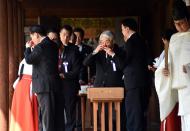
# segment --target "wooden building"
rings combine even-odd
[[[173,0],[90,0],[24,0],[0,0],[0,131],[8,131],[9,115],[10,108],[11,104],[12,92],[13,92],[12,85],[17,76],[17,72],[19,63],[23,57],[24,46],[25,44],[24,35],[24,27],[31,26],[29,25],[40,23],[48,25],[61,25],[62,19],[67,18],[114,18],[120,18],[132,16],[138,19],[139,28],[140,34],[144,37],[151,49],[153,56],[158,56],[162,48],[161,44],[160,32],[164,29],[173,26],[171,15],[171,8]],[[156,95],[151,98],[152,103],[150,109],[150,117],[151,121],[155,122],[159,122],[159,114],[156,99]],[[189,0],[186,1],[189,3]]]

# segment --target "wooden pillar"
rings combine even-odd
[[[144,16],[142,16],[141,21],[141,31],[142,35],[146,38],[151,54],[152,58],[159,56],[162,50],[161,48],[162,44],[161,38],[160,34],[164,24],[163,24],[165,21],[165,7],[163,11],[163,2],[159,1],[160,2],[150,2],[148,6],[148,7],[152,7],[148,10],[148,13]],[[153,122],[155,125],[155,123],[159,125],[160,121],[159,110],[159,104],[156,92],[154,87],[151,87],[152,93],[149,102],[148,115],[148,126],[151,126]]]
[[[21,21],[21,49],[22,55],[21,55],[23,60],[24,56],[25,44],[25,39],[24,26],[25,26],[24,23],[24,9],[23,8],[19,9],[21,10],[20,14],[21,12],[21,19],[20,17]]]
[[[154,6],[156,6],[155,13],[152,12],[153,25],[152,29],[154,30],[153,40],[154,44],[154,49],[153,47],[155,54],[156,57],[159,56],[163,49],[163,45],[161,39],[161,35],[160,35],[163,30],[165,27],[164,28],[165,19],[165,15],[166,13],[164,9],[163,11],[163,2],[159,2]]]
[[[152,24],[150,28],[151,28],[152,32],[149,37],[153,37],[150,39],[152,40],[151,43],[153,43],[152,48],[152,49],[154,53],[154,57],[155,57],[159,56],[162,50],[163,50],[162,46],[163,46],[161,42],[161,38],[160,34],[163,28],[162,21],[164,21],[166,20],[161,18],[164,17],[163,14],[164,11],[160,8],[162,8],[162,3],[156,3],[155,6],[156,7],[152,9],[155,11],[151,13]],[[156,88],[151,88],[152,90],[152,94],[150,98],[149,106],[149,110],[148,113],[150,125],[153,123],[159,123],[160,121],[159,108],[158,104],[159,106],[157,95],[155,89]]]
[[[8,107],[11,107],[12,100],[13,90],[13,86],[12,86],[14,81],[16,77],[17,72],[15,68],[15,62],[14,49],[13,34],[13,23],[12,25],[13,17],[13,7],[12,0],[7,0],[8,14],[8,36],[9,56],[8,54],[9,58],[9,104],[10,106]]]
[[[7,1],[5,0],[0,0],[0,130],[3,131],[8,131],[8,113],[9,109],[8,108],[9,104],[8,99],[9,88],[8,87],[9,78],[8,63],[8,40],[7,36],[8,32],[7,21]]]
[[[15,65],[14,65],[16,70],[18,70],[19,62],[20,62],[19,59],[19,54],[18,47],[19,49],[18,42],[18,9],[17,11],[18,6],[16,2],[16,1],[13,0],[13,24],[14,22],[13,27],[13,41],[14,53]]]
[[[9,103],[11,104],[13,92],[13,83],[17,77],[19,63],[23,58],[23,52],[24,44],[23,46],[24,40],[24,31],[23,14],[21,6],[17,5],[19,4],[13,0],[8,0],[8,34],[9,52]],[[11,108],[11,105],[10,106]]]
[[[18,44],[17,42],[18,46],[18,50],[17,48],[18,52],[18,60],[21,61],[21,52],[22,54],[21,49],[21,13],[20,6],[21,5],[17,4],[17,22],[18,20],[17,24],[18,30],[17,28],[18,31],[17,36],[18,34],[17,38],[18,36]]]
[[[24,38],[23,29],[25,27],[22,27],[22,9],[20,4],[19,2],[17,7],[18,15],[18,57],[19,63],[23,58],[23,50],[24,44],[22,39]]]
[[[173,28],[174,27],[172,17],[172,10],[173,0],[166,0],[168,1],[164,1],[164,3],[165,9],[164,7],[165,15],[165,22],[164,20],[165,24],[165,28]]]

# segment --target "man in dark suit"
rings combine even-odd
[[[47,30],[47,35],[49,38],[49,39],[53,41],[57,44],[58,48],[59,48],[61,44],[58,31],[56,29],[52,28],[51,28]]]
[[[78,47],[74,45],[69,43],[69,41],[72,31],[72,27],[68,25],[64,25],[61,30],[60,33],[60,37],[62,44],[60,48],[59,57],[60,62],[59,67],[60,76],[62,80],[62,87],[60,91],[59,99],[57,100],[59,103],[59,107],[58,112],[60,118],[60,122],[62,122],[62,119],[64,119],[64,110],[65,108],[66,116],[66,125],[65,130],[68,131],[74,131],[74,129],[76,125],[76,104],[78,99],[77,98],[78,92],[80,88],[79,79],[79,73],[81,65],[80,55],[78,49]],[[61,129],[58,131],[62,131],[62,129]],[[61,125],[62,123],[60,123],[60,127]]]
[[[92,47],[89,46],[84,43],[83,44],[84,34],[85,33],[83,29],[79,27],[78,27],[74,29],[73,32],[76,37],[76,40],[75,45],[78,47],[80,54],[82,62],[87,56],[89,54],[93,51]],[[94,66],[92,65],[87,66],[81,65],[81,67],[79,75],[79,81],[80,85],[83,85],[92,84],[91,81],[93,79],[91,79],[94,75]],[[78,99],[77,110],[77,119],[78,117],[76,125],[77,127],[81,127],[82,123],[81,122],[81,104],[80,97],[78,97],[79,101]]]
[[[81,54],[82,60],[84,60],[88,54],[90,54],[93,50],[93,48],[88,45],[87,45],[83,43],[84,35],[84,30],[81,28],[75,28],[74,31],[73,31],[77,38],[76,41],[75,45],[78,46],[80,54]],[[88,84],[89,80],[88,80],[92,75],[93,77],[94,69],[93,71],[93,66],[89,66],[91,67],[90,70],[90,76],[88,76],[88,69],[87,69],[88,67],[83,65],[81,68],[79,76],[79,83],[82,84]]]
[[[105,31],[101,33],[99,40],[99,44],[95,50],[92,53],[87,56],[83,62],[84,65],[88,65],[94,63],[96,66],[96,75],[94,83],[94,87],[124,87],[124,83],[122,77],[123,77],[123,73],[121,67],[120,62],[122,58],[122,52],[118,45],[114,44],[114,36],[112,32],[110,31]],[[122,117],[121,116],[122,121],[121,122],[121,131],[123,131],[124,126],[123,125],[125,119]],[[125,112],[124,111],[124,109],[122,105],[121,113]],[[108,116],[107,111],[106,109],[106,117]],[[106,130],[108,130],[108,124],[106,127]],[[123,113],[122,116],[125,116]]]
[[[145,126],[145,124],[146,120],[144,116],[147,105],[146,106],[147,100],[146,96],[147,98],[146,92],[148,92],[148,82],[149,78],[148,78],[147,57],[147,51],[145,43],[136,31],[137,27],[137,24],[135,20],[130,18],[126,18],[128,19],[124,19],[121,23],[122,33],[124,37],[125,43],[123,48],[125,52],[124,65],[124,80],[126,91],[125,101],[126,115],[127,127],[127,131],[146,131]]]
[[[30,36],[32,40],[26,44],[25,57],[26,62],[33,65],[32,84],[32,91],[37,94],[37,98],[41,115],[41,118],[38,119],[41,120],[41,126],[39,130],[42,131],[55,131],[54,122],[54,117],[55,113],[54,106],[55,102],[54,101],[54,92],[59,89],[60,83],[60,78],[58,72],[58,49],[55,43],[52,42],[49,38],[45,36],[45,32],[42,26],[38,25],[30,27]],[[32,52],[31,50],[32,42],[33,42],[35,46],[34,47]]]

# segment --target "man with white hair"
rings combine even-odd
[[[99,44],[93,52],[87,56],[83,62],[84,65],[88,65],[93,63],[94,61],[96,65],[96,76],[94,84],[95,87],[99,87],[104,86],[104,87],[115,86],[123,86],[123,82],[122,77],[123,74],[121,70],[119,64],[118,66],[117,61],[120,57],[120,51],[119,47],[115,44],[113,43],[114,37],[112,32],[110,31],[105,31],[100,35],[99,40]]]
[[[114,36],[112,32],[108,30],[109,31],[106,31],[102,32],[99,38],[99,44],[94,51],[85,58],[83,62],[84,65],[96,64],[96,75],[94,83],[94,87],[124,87],[124,83],[122,77],[123,77],[123,73],[121,67],[119,63],[123,57],[122,56],[122,52],[120,48],[115,44],[114,43]],[[122,117],[126,115],[122,115],[121,120],[121,131],[123,131],[122,127],[123,128],[124,128],[122,123],[124,122],[123,120],[125,119]],[[106,128],[108,128],[107,124],[109,124],[106,121]],[[123,110],[123,109],[124,108],[120,109]],[[121,112],[124,113],[124,111]]]

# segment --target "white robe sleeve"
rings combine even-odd
[[[154,62],[153,65],[155,68],[158,68],[161,63],[162,62],[164,58],[164,54],[165,54],[163,50],[162,52],[159,57],[158,57],[153,60],[155,60],[155,64]]]
[[[172,111],[175,106],[177,101],[178,101],[177,90],[173,89],[172,89],[171,85],[171,81],[172,79],[171,74],[167,77],[163,75],[163,72],[162,72],[165,65],[165,61],[163,60],[161,64],[157,69],[155,72],[155,83],[156,91],[158,95],[159,102],[160,114],[160,118],[162,122]],[[171,72],[171,64],[170,60],[171,60],[170,56],[168,53],[169,64],[168,62],[168,67]]]

